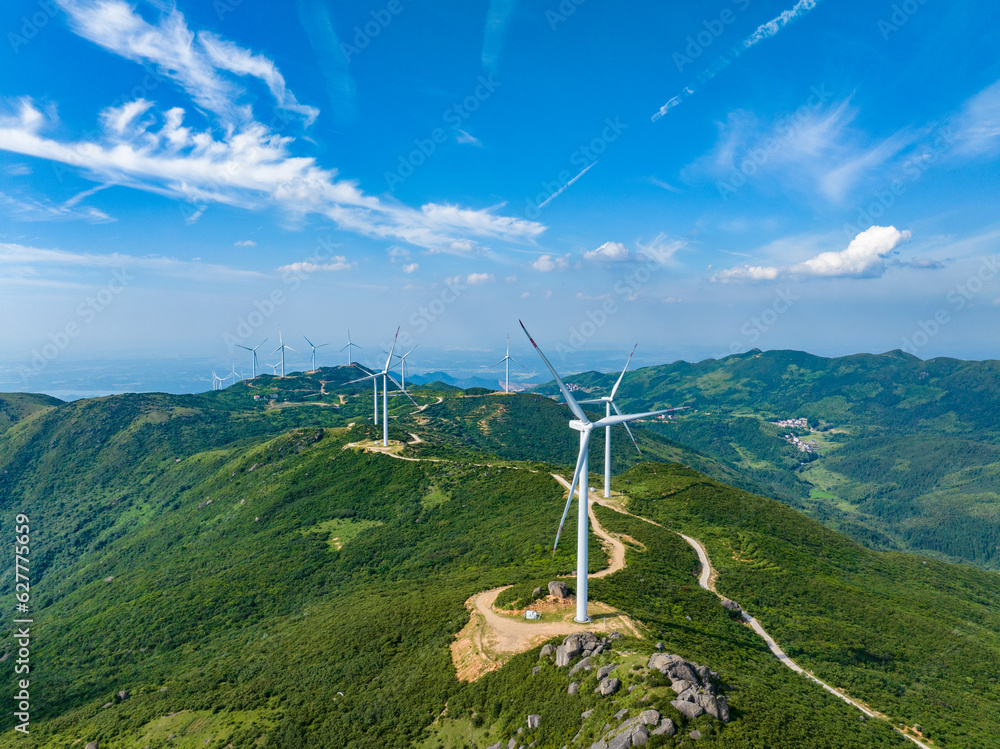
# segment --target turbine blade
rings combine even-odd
[[[314,347],[314,348],[318,348],[330,345],[329,343],[325,343],[323,344],[319,344],[319,345]]]
[[[518,361],[513,357],[509,357],[509,359],[523,368],[527,368],[525,366]]]
[[[316,348],[312,343],[307,337],[303,335],[303,337],[312,348]]]
[[[594,427],[610,426],[642,418],[645,418],[679,410],[682,410],[688,407],[682,407],[678,408],[670,408],[651,412],[647,412],[636,414],[620,415],[602,418],[598,421],[593,423]]]
[[[595,399],[581,400],[577,402],[580,404],[591,404],[604,403],[607,401],[603,398],[599,398]]]
[[[622,371],[611,392],[610,398],[614,398],[619,386],[620,386],[622,380],[637,347],[637,344],[635,344]]]
[[[640,455],[642,454],[640,449],[627,423],[628,422],[623,422],[623,426],[625,427],[627,432],[633,443]],[[623,415],[617,405],[612,400],[612,406],[619,416]]]
[[[502,359],[496,363],[495,364],[490,366],[490,368],[493,368],[503,363],[506,359]]]
[[[562,392],[567,404],[575,416],[581,421],[585,423],[589,423],[589,421],[581,408],[571,394],[567,387],[531,336],[522,322],[518,320],[526,335],[547,367],[553,375]]]
[[[375,374],[372,374],[362,378],[356,379],[342,384],[345,386],[356,383],[365,381],[376,378],[380,376],[380,372]]]
[[[238,347],[249,351],[253,351],[253,349],[251,349],[248,347],[238,344],[235,345]]]
[[[391,375],[387,375],[390,380],[398,387],[401,389],[398,391],[405,395],[410,399],[413,404],[419,408],[419,406],[409,393],[409,392],[405,390],[401,384],[394,379]]]
[[[583,447],[579,454],[573,478],[570,487],[569,494],[560,523],[558,527],[553,549],[553,558],[554,558],[560,536],[574,496],[574,491],[577,486],[580,476],[584,456],[589,445],[588,439],[588,445]]]
[[[394,340],[389,352],[383,372],[387,373],[390,367],[391,361],[396,343],[398,339],[398,334],[401,326],[398,327],[395,335]]]
[[[293,348],[289,346],[285,345],[284,348],[290,351],[298,353],[298,351]]]

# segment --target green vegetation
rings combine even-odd
[[[574,568],[572,543],[552,555],[551,543],[565,494],[548,473],[567,470],[576,456],[575,434],[566,429],[565,408],[542,396],[414,393],[426,409],[392,398],[390,438],[398,442],[421,436],[395,457],[347,447],[381,435],[370,422],[371,394],[326,384],[321,407],[307,403],[321,383],[345,382],[355,371],[342,367],[307,377],[267,378],[198,396],[131,395],[40,406],[0,433],[0,503],[8,529],[16,513],[29,514],[31,528],[32,720],[30,737],[14,734],[9,713],[0,745],[66,749],[97,739],[103,748],[183,746],[286,749],[385,746],[462,747],[511,735],[530,712],[543,714],[537,749],[563,747],[581,728],[580,711],[597,708],[583,735],[594,737],[612,706],[593,695],[594,673],[586,674],[578,696],[567,695],[568,673],[546,664],[536,677],[537,647],[471,685],[457,682],[449,647],[470,616],[463,603],[478,591],[510,584],[510,605]],[[801,662],[901,720],[921,723],[943,748],[983,746],[998,706],[996,575],[911,556],[870,552],[778,503],[744,493],[677,464],[642,463],[615,479],[636,512],[704,538],[722,573],[718,585],[759,617]],[[619,659],[624,682],[618,706],[640,707],[640,693],[686,728],[703,730],[707,747],[899,747],[906,741],[780,665],[757,637],[696,586],[697,557],[671,530],[597,508],[602,524],[636,539],[645,549],[629,546],[626,570],[591,583],[592,596],[637,619],[653,637],[622,642],[604,658]],[[642,668],[658,638],[672,651],[718,670],[735,717],[729,725],[684,721],[669,705],[667,687]],[[645,453],[730,474],[730,469],[639,428],[635,432]],[[614,447],[619,467],[634,460],[623,438]],[[599,542],[592,536],[590,567],[605,566]],[[0,699],[13,703],[14,679],[0,681]],[[15,652],[10,629],[0,634],[0,654]],[[575,513],[569,513],[563,538],[575,536]],[[0,571],[13,577],[11,556]]]

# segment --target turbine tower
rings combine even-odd
[[[570,486],[569,495],[559,527],[553,550],[554,555],[565,519],[572,503],[574,490],[579,482],[579,500],[577,554],[577,612],[574,621],[587,624],[590,620],[587,614],[589,518],[588,456],[589,440],[592,430],[597,427],[610,426],[628,421],[660,414],[672,409],[635,414],[608,416],[595,422],[591,422],[566,386],[521,322],[521,327],[558,384],[567,404],[576,418],[569,422],[569,427],[580,432],[580,449],[573,479]]]
[[[252,352],[252,378],[255,379],[258,362],[256,350],[265,343],[268,339],[265,338],[262,342],[255,347],[252,348],[237,344],[237,346],[246,350]]]
[[[351,347],[360,348],[364,348],[352,343],[351,338],[350,332],[348,329],[348,341],[347,345],[343,347],[340,351],[347,350],[349,355],[349,366],[353,365]]]
[[[406,393],[405,385],[406,363],[406,359],[419,345],[419,343],[413,346],[406,354],[395,356],[400,359],[401,365],[401,391]]]
[[[506,363],[505,372],[505,387],[504,392],[509,394],[509,365],[510,361],[514,361],[518,366],[525,367],[518,361],[509,355],[509,335],[508,333],[507,340],[507,347],[505,357],[490,367],[491,369],[502,363]]]
[[[234,386],[239,375],[235,368],[235,362],[232,366],[232,371],[226,376],[227,380],[230,375],[233,379]]]
[[[603,403],[606,407],[606,417],[610,417],[612,409],[620,416],[621,412],[614,400],[615,396],[636,349],[637,343],[633,348],[624,367],[609,396],[594,399],[577,401],[581,404],[592,404]],[[611,425],[605,427],[605,449],[604,498],[610,498],[611,466]],[[639,454],[641,455],[641,451],[627,423],[622,422]],[[669,409],[669,411],[682,410],[687,406],[677,409]]]
[[[279,328],[279,346],[272,354],[276,353],[280,350],[281,354],[281,365],[282,373],[281,378],[285,378],[285,360],[284,353],[286,349],[297,353],[297,351],[289,346],[283,344],[281,329]]]
[[[307,337],[303,336],[312,349],[312,370],[310,371],[316,372],[316,349],[322,347],[329,345],[330,344],[324,343],[325,344],[314,345]]]
[[[381,377],[383,382],[383,446],[388,448],[388,382],[391,381],[402,389],[402,385],[395,380],[389,372],[400,327],[397,328],[396,335],[387,357],[385,364],[382,370],[361,378],[345,383],[347,385],[366,381],[370,379],[375,382],[376,414],[377,419],[377,388],[378,378]],[[402,390],[412,401],[416,404],[406,391]]]
[[[216,372],[213,369],[212,374],[212,387],[213,391],[220,389],[219,385],[223,380],[217,376]]]

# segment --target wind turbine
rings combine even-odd
[[[521,327],[558,384],[567,404],[576,418],[569,422],[569,427],[580,432],[580,449],[573,479],[570,486],[569,495],[559,527],[553,550],[554,556],[560,534],[572,501],[574,491],[579,481],[579,500],[577,554],[577,611],[574,621],[587,624],[590,620],[587,614],[589,521],[588,513],[589,495],[588,478],[588,459],[589,441],[592,430],[596,427],[610,426],[628,421],[660,414],[672,409],[635,414],[608,416],[595,422],[591,422],[566,386],[521,322]]]
[[[312,349],[312,371],[315,372],[316,370],[316,349],[325,346],[330,345],[326,343],[317,345],[312,344],[312,343],[307,337],[303,336]]]
[[[375,382],[376,402],[376,419],[377,417],[377,386],[378,378],[382,376],[383,384],[383,446],[388,448],[388,381],[391,381],[402,389],[402,387],[392,376],[389,372],[400,327],[398,327],[394,340],[389,352],[384,366],[382,370],[361,378],[345,383],[347,385],[365,381],[370,379]],[[402,390],[412,401],[416,404],[406,391]]]
[[[401,391],[406,393],[405,385],[406,363],[406,359],[419,345],[419,343],[413,346],[407,353],[402,355],[403,356],[395,355],[401,360]]]
[[[501,363],[506,363],[505,372],[505,393],[509,393],[509,365],[510,361],[513,361],[520,366],[524,368],[518,361],[509,355],[509,333],[507,339],[507,348],[505,357],[489,368],[493,368],[497,366]]]
[[[219,385],[223,380],[217,376],[216,372],[213,369],[212,374],[212,387],[213,391],[220,389]]]
[[[278,365],[277,363],[266,362],[266,365],[272,367],[272,376],[276,376],[276,373]]]
[[[239,344],[235,344],[239,347],[252,352],[252,359],[253,365],[252,370],[253,378],[256,379],[256,371],[258,362],[257,357],[257,349],[265,343],[268,339],[265,338],[262,342],[255,347],[251,348]]]
[[[237,380],[238,374],[235,368],[235,362],[232,366],[232,371],[226,376],[227,380],[230,375],[233,379],[233,384],[235,384]]]
[[[284,352],[286,349],[297,353],[297,351],[289,346],[283,344],[283,341],[280,326],[279,328],[279,346],[271,355],[281,350],[281,360],[282,378],[285,378],[285,371]]]
[[[612,409],[620,416],[621,412],[614,400],[615,396],[636,349],[637,343],[633,348],[624,367],[609,396],[605,396],[595,399],[577,401],[581,404],[592,404],[603,403],[606,407],[606,417],[610,417]],[[605,462],[604,485],[604,498],[610,498],[611,466],[611,425],[605,427]],[[637,450],[641,456],[641,451],[627,423],[623,421],[624,426]],[[669,411],[680,410],[687,407],[676,409],[668,409]]]
[[[351,338],[350,332],[348,329],[348,344],[339,351],[348,350],[349,358],[349,366],[353,364],[351,348],[353,347],[360,348],[364,348],[352,343]]]

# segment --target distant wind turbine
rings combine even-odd
[[[258,362],[256,350],[265,343],[268,339],[266,338],[256,346],[252,348],[238,344],[237,346],[246,350],[252,352],[252,377],[255,379],[257,375],[256,373]]]
[[[233,380],[234,386],[239,375],[235,368],[235,364],[233,364],[231,373],[227,374],[225,380],[232,376]]]
[[[316,349],[329,345],[327,343],[315,345],[305,336],[303,336],[312,349],[312,370],[310,371],[316,372]]]
[[[571,504],[574,490],[579,482],[579,499],[577,557],[577,612],[574,621],[587,624],[590,620],[587,614],[589,517],[588,456],[590,434],[595,427],[610,426],[628,421],[660,414],[670,409],[636,414],[608,416],[595,422],[591,422],[566,386],[521,322],[521,327],[558,384],[567,404],[576,418],[568,423],[570,427],[580,432],[580,448],[573,479],[571,483],[569,495],[559,527],[553,550],[554,556],[560,534]]]
[[[577,401],[581,404],[592,404],[603,403],[606,407],[606,417],[611,417],[612,408],[620,416],[621,412],[615,403],[614,398],[636,349],[637,343],[633,348],[623,369],[611,391],[610,395],[595,399]],[[605,427],[605,454],[604,497],[608,499],[611,495],[610,491],[611,473],[611,424]],[[637,450],[641,456],[641,451],[627,423],[622,423]],[[688,407],[683,407],[678,409],[668,409],[668,411],[681,410]]]
[[[340,351],[347,350],[349,355],[349,366],[353,364],[351,348],[364,348],[354,343],[351,340],[350,332],[348,329],[348,341],[347,345],[343,347]]]
[[[279,328],[279,347],[272,352],[272,356],[279,351],[281,352],[281,365],[282,373],[281,377],[285,378],[285,360],[284,353],[286,349],[297,353],[297,351],[289,346],[283,344],[281,329]]]
[[[406,391],[402,389],[402,385],[395,380],[389,372],[400,328],[397,328],[393,343],[388,354],[385,364],[382,370],[361,378],[345,383],[347,385],[366,381],[370,379],[376,382],[376,410],[377,408],[377,386],[378,378],[381,377],[383,382],[383,446],[388,448],[388,382],[391,381],[395,384],[416,404]]]
[[[212,387],[213,391],[220,389],[219,384],[223,381],[222,378],[218,377],[216,372],[213,369],[212,374]]]
[[[266,362],[266,365],[272,367],[272,376],[276,376],[277,366],[278,368],[278,363]]]
[[[395,355],[400,359],[401,365],[401,391],[406,392],[405,384],[406,380],[405,376],[406,374],[406,359],[419,345],[419,343],[413,346],[407,353],[402,355],[403,356]]]
[[[509,355],[509,333],[507,339],[507,347],[505,357],[490,367],[491,369],[502,363],[506,363],[505,372],[505,387],[504,392],[509,394],[509,363],[513,361],[524,369],[524,366],[514,358]]]

